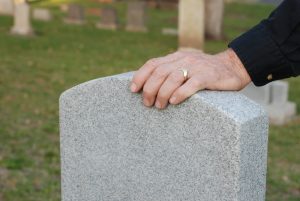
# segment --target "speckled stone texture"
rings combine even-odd
[[[90,81],[77,86],[63,93],[60,99],[60,120],[62,179],[62,201],[233,201],[265,201],[268,130],[268,118],[260,106],[242,95],[234,92],[199,92],[183,103],[176,106],[170,106],[164,110],[160,110],[143,106],[140,94],[130,93],[129,86],[133,73],[128,73]]]

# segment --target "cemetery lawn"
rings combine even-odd
[[[58,98],[63,91],[77,84],[96,78],[134,70],[141,66],[147,59],[160,56],[175,51],[177,46],[177,38],[173,36],[164,36],[160,34],[162,27],[176,27],[176,11],[168,10],[163,11],[151,9],[149,13],[149,33],[129,33],[122,30],[117,32],[100,30],[93,27],[98,18],[92,15],[93,11],[89,11],[87,24],[83,26],[66,25],[62,23],[63,15],[56,6],[49,4],[49,8],[54,12],[55,17],[54,21],[47,23],[32,21],[37,36],[30,38],[14,37],[8,34],[12,21],[12,17],[0,16],[0,201],[60,201],[60,170],[59,147],[58,112]],[[297,118],[286,126],[270,128],[268,169],[267,182],[267,201],[300,201],[300,119]],[[269,14],[273,7],[268,5],[254,5],[228,4],[226,9],[225,30],[225,39],[221,41],[208,41],[205,48],[206,52],[215,53],[224,49],[230,40],[247,30]],[[300,105],[300,78],[292,78],[288,80],[290,84],[290,99]],[[125,4],[119,3],[115,5],[121,17],[120,21],[123,28],[125,19]],[[91,8],[96,3],[86,3],[86,6]]]

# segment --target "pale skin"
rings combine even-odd
[[[135,93],[142,92],[143,104],[148,107],[152,107],[154,105],[159,109],[164,109],[170,104],[178,105],[197,92],[204,89],[211,90],[218,90],[222,91],[226,90],[231,91],[239,91],[249,84],[251,81],[250,77],[242,63],[238,57],[232,49],[228,49],[216,55],[211,55],[198,51],[178,51],[163,57],[151,59],[148,61],[134,74],[131,85],[131,91]],[[183,68],[188,70],[188,77],[185,81],[182,71],[177,69]]]

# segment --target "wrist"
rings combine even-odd
[[[251,81],[251,79],[245,67],[237,55],[233,50],[233,49],[230,48],[225,51],[224,52],[226,56],[229,63],[230,67],[237,75],[240,79],[241,83],[241,89],[242,89],[248,85]]]

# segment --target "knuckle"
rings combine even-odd
[[[161,67],[159,67],[154,70],[152,75],[156,78],[158,78],[158,79],[163,77],[166,76],[166,70],[165,70]]]
[[[195,56],[193,55],[189,55],[185,57],[184,60],[185,62],[191,64],[192,63],[193,64],[197,62],[199,59]]]
[[[177,101],[181,101],[184,97],[184,92],[181,90],[177,90],[174,94],[174,95],[177,99]]]
[[[175,52],[179,53],[177,54],[183,55],[183,56],[188,54],[188,52],[184,50],[181,50],[181,49]]]
[[[159,92],[157,96],[157,99],[161,102],[166,102],[168,98],[164,93],[160,92]]]
[[[201,83],[200,79],[191,79],[190,82],[191,87],[196,88],[198,88],[201,84]]]
[[[177,52],[174,52],[168,55],[172,56],[176,57],[175,58],[180,56],[184,54],[180,51],[175,51]]]
[[[141,79],[141,75],[138,71],[137,73],[135,73],[132,79],[132,82],[137,83],[139,83]]]
[[[174,53],[170,53],[165,56],[165,57],[169,57],[176,56],[176,52],[172,52]]]
[[[149,60],[146,62],[146,65],[151,66],[156,66],[158,62],[158,59],[157,58],[153,58]]]
[[[144,87],[143,90],[143,97],[148,98],[153,96],[154,94],[154,92],[152,88],[148,87]]]
[[[170,75],[170,80],[173,82],[181,82],[183,78],[183,76],[181,74],[177,73],[173,73],[171,74]]]

